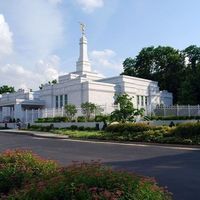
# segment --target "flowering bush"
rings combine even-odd
[[[63,168],[59,167],[51,161],[44,161],[29,152],[15,151],[5,153],[1,155],[1,163],[5,163],[7,166],[11,165],[16,166],[17,171],[11,170],[11,174],[5,176],[5,167],[1,167],[0,174],[4,174],[4,183],[10,181],[7,185],[12,184],[12,188],[9,188],[0,199],[25,200],[31,200],[35,199],[40,200],[95,200],[143,200],[141,199],[150,200],[170,200],[171,196],[167,191],[159,187],[153,179],[139,176],[135,174],[113,170],[102,165],[97,162],[85,163],[74,163],[70,166]],[[0,176],[0,179],[3,184],[3,180]]]
[[[24,185],[29,183],[33,181],[33,179],[47,179],[53,175],[57,173],[57,165],[55,162],[51,161],[42,160],[41,158],[33,154],[32,152],[28,151],[14,150],[16,151],[7,151],[0,155],[0,194],[7,194],[10,190],[18,188],[20,188]]]

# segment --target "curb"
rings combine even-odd
[[[27,131],[22,131],[18,130],[14,131],[10,131],[5,129],[1,130],[0,129],[0,134],[1,132],[4,133],[19,135],[24,135],[34,137],[42,138],[57,139],[69,139],[69,137],[67,136],[62,136],[54,135],[52,133],[48,133],[53,135],[46,135],[45,135],[41,133],[33,132],[34,133]],[[48,132],[43,132],[46,133]]]

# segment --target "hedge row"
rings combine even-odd
[[[200,116],[150,116],[152,117],[147,116],[145,117],[144,118],[144,119],[153,120],[200,120]]]
[[[184,144],[200,144],[200,123],[189,123],[181,124],[177,126],[173,127],[165,126],[151,126],[143,123],[126,123],[124,124],[115,124],[111,125],[106,128],[107,133],[104,134],[105,139],[119,140],[128,141],[149,142],[165,143]]]
[[[70,166],[64,168],[51,161],[47,161],[42,159],[28,151],[21,151],[12,151],[4,153],[0,155],[0,199],[25,200],[31,200],[35,199],[40,200],[65,200],[69,199],[78,200],[109,200],[113,199],[127,200],[125,199],[134,200],[139,200],[143,199],[154,200],[171,200],[171,194],[163,188],[159,187],[156,182],[152,179],[144,177],[131,173],[115,171],[96,162],[88,163],[75,163]]]
[[[37,123],[50,123],[65,122],[77,122],[75,121],[80,122],[103,122],[109,119],[109,117],[107,116],[101,115],[97,115],[99,116],[95,116],[95,118],[88,120],[87,120],[85,116],[78,116],[76,120],[71,120],[66,117],[51,117],[43,118],[39,118],[34,122]]]
[[[59,128],[54,128],[53,124],[49,125],[51,126],[47,126],[33,125],[29,126],[28,129],[33,131],[37,131],[48,132]],[[85,131],[89,131],[100,130],[95,127],[94,128],[92,127],[88,127],[80,126],[72,125],[69,127],[61,128],[58,130],[70,130],[75,131],[73,130]]]

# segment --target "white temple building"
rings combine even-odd
[[[80,55],[76,65],[76,71],[58,77],[58,83],[54,84],[46,84],[41,90],[33,92],[24,90],[21,89],[14,93],[8,93],[0,95],[0,121],[3,121],[4,119],[9,117],[25,121],[26,112],[31,111],[50,109],[54,110],[62,108],[66,104],[74,104],[78,107],[80,107],[82,103],[91,102],[101,106],[105,105],[107,113],[112,112],[114,108],[115,96],[117,94],[121,94],[126,93],[132,97],[134,105],[139,108],[143,107],[147,110],[152,110],[156,105],[160,105],[162,104],[168,106],[172,105],[173,95],[166,91],[160,91],[157,82],[140,78],[132,77],[123,75],[119,75],[114,77],[105,78],[98,74],[92,71],[90,62],[88,58],[87,45],[87,39],[83,30],[82,36],[80,39]]]

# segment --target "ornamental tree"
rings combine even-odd
[[[90,120],[92,114],[94,114],[97,108],[97,107],[94,103],[88,102],[84,102],[86,103],[82,103],[81,106],[82,112],[85,116],[87,120]]]
[[[66,104],[64,108],[65,108],[65,111],[66,115],[70,121],[72,120],[77,112],[76,106],[72,104]]]
[[[111,115],[111,119],[114,121],[119,121],[123,122],[130,121],[134,121],[134,117],[140,115],[142,115],[144,111],[144,109],[138,109],[134,108],[134,106],[132,100],[133,98],[129,96],[129,95],[125,93],[126,94],[118,95],[116,97],[115,104],[118,104],[119,106],[119,108],[112,112]]]
[[[9,85],[4,85],[0,87],[0,94],[7,93],[7,92],[10,93],[14,93],[15,91],[14,87],[8,86]]]

